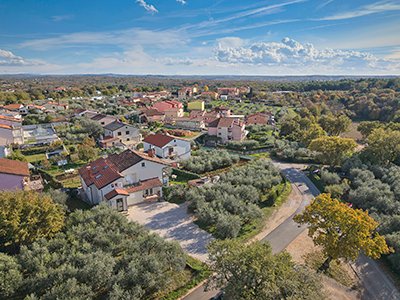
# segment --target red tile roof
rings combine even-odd
[[[146,155],[136,151],[126,150],[119,154],[114,154],[110,155],[106,158],[101,158],[79,169],[79,173],[82,178],[88,187],[93,184],[100,190],[102,188],[118,179],[123,177],[121,172],[138,163],[143,160],[147,160],[166,165],[168,164],[156,158],[149,157]]]
[[[24,176],[28,176],[30,175],[27,162],[24,162],[13,160],[2,158],[0,158],[0,173],[1,173]]]
[[[107,200],[109,200],[113,198],[118,195],[128,196],[129,194],[126,190],[121,188],[116,188],[118,189],[115,189],[111,191],[104,196]]]
[[[0,128],[7,129],[12,129],[13,127],[9,125],[4,124],[0,124]]]
[[[98,189],[100,189],[122,177],[115,165],[107,159],[101,158],[79,169],[79,173],[82,178],[87,186],[94,184]]]
[[[146,137],[143,141],[144,142],[151,144],[157,147],[161,148],[168,144],[170,142],[176,138],[174,137],[162,134],[153,134],[155,135],[150,135]]]
[[[126,191],[130,194],[136,192],[141,191],[152,188],[157,187],[162,187],[162,183],[158,177],[154,178],[153,178],[141,181],[138,185],[132,186],[127,188]]]
[[[10,110],[18,110],[22,107],[24,106],[21,104],[7,104],[9,105],[5,105],[4,108]]]

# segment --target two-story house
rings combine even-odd
[[[245,126],[244,122],[243,122],[238,119],[234,118],[218,118],[208,124],[208,136],[215,136],[219,138],[223,144],[230,141],[240,141],[244,140],[248,132],[245,130]]]
[[[127,210],[129,206],[145,201],[155,200],[162,197],[162,186],[168,184],[168,177],[166,169],[169,165],[155,157],[151,157],[143,153],[127,150],[119,154],[114,154],[110,155],[106,158],[100,158],[93,162],[81,168],[79,172],[82,185],[83,197],[89,204],[96,205],[102,202],[106,202],[111,206],[121,211]]]
[[[90,119],[96,122],[102,126],[106,126],[111,123],[115,122],[118,119],[114,116],[112,116],[104,114],[97,114],[93,116]]]
[[[110,141],[122,143],[126,145],[132,145],[140,143],[142,139],[142,135],[140,134],[140,130],[135,126],[118,121],[113,121],[115,122],[110,123],[104,127],[104,134],[103,141]]]
[[[143,142],[144,151],[148,153],[154,153],[157,157],[167,159],[172,159],[179,160],[186,159],[190,158],[191,154],[191,145],[190,141],[172,136],[161,134],[154,134],[146,137]]]
[[[16,161],[4,158],[0,158],[0,190],[2,191],[9,190],[7,191],[26,190],[30,190],[43,191],[43,183],[41,177],[38,175],[31,176],[29,170],[27,162]]]
[[[184,116],[183,105],[181,102],[174,100],[167,100],[159,102],[158,102],[153,105],[152,108],[157,110],[160,112],[164,113],[165,117],[167,118],[182,117]]]

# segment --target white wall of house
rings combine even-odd
[[[142,137],[140,133],[139,129],[134,126],[132,126],[127,124],[123,127],[122,127],[117,130],[113,131],[105,129],[104,134],[106,136],[111,136],[117,138],[122,142],[126,144],[136,144],[141,142]]]
[[[174,155],[176,155],[177,159],[186,159],[190,158],[191,154],[191,146],[190,141],[188,141],[180,139],[174,139],[163,147],[161,148],[145,142],[143,143],[144,149],[145,153],[146,152],[151,149],[154,149],[155,153],[158,157],[164,158],[168,158],[170,155],[170,151],[172,151]]]
[[[142,202],[145,201],[145,197],[153,195],[160,195],[158,196],[162,197],[162,187],[154,187],[152,188],[147,190],[137,191],[139,192],[131,193],[127,198],[127,205],[129,206],[137,204]]]
[[[103,126],[103,127],[108,125],[108,124],[112,123],[118,119],[112,116],[106,116],[104,117],[103,118],[99,120],[94,120],[98,123],[102,126]]]
[[[158,177],[162,183],[163,181],[163,172],[166,167],[165,165],[151,161],[147,160],[142,160],[137,164],[123,171],[122,174],[124,177],[124,185],[128,185],[152,178]]]

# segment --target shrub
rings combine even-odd
[[[184,169],[195,173],[200,174],[231,166],[232,165],[240,160],[238,155],[234,155],[230,154],[226,151],[222,150],[213,150],[209,151],[205,150],[200,150],[195,152],[194,152],[191,158],[185,161],[181,162]]]
[[[321,170],[321,179],[325,185],[328,185],[339,184],[341,180],[338,174],[331,172],[330,172],[326,170]]]

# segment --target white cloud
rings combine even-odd
[[[54,15],[56,16],[52,16],[51,19],[55,22],[59,22],[72,19],[74,17],[71,15]]]
[[[237,64],[275,66],[286,67],[296,69],[302,69],[310,68],[341,71],[348,70],[352,72],[357,71],[363,72],[366,70],[392,70],[396,71],[400,66],[400,62],[391,60],[381,59],[367,52],[363,52],[347,50],[331,49],[328,48],[320,50],[315,48],[312,44],[302,44],[290,38],[285,38],[280,42],[261,42],[252,44],[246,47],[242,46],[238,47],[227,47],[220,43],[215,50],[217,60],[221,62]]]
[[[217,38],[217,42],[221,48],[236,48],[241,47],[244,45],[245,41],[242,39],[238,37],[226,37],[218,39]]]
[[[149,30],[138,28],[134,28],[125,30],[98,32],[78,32],[50,38],[29,40],[18,45],[23,48],[28,48],[36,50],[44,50],[60,48],[85,47],[92,45],[108,45],[126,48],[139,45],[144,46],[151,46],[155,48],[169,48],[184,45],[187,41],[184,33],[170,30],[158,31]]]
[[[6,50],[0,49],[0,66],[22,66],[37,65],[41,62],[37,61],[28,60],[20,56],[18,56],[11,52]]]
[[[156,13],[158,13],[158,11],[154,5],[149,4],[144,0],[136,0],[136,4],[137,3],[141,6],[147,11],[153,14]]]
[[[187,3],[186,0],[176,0],[177,2],[183,5],[185,5]]]
[[[400,4],[395,2],[389,1],[381,1],[379,2],[378,2],[363,6],[356,10],[345,12],[340,13],[325,17],[318,19],[319,20],[338,20],[349,19],[359,17],[380,13],[394,11],[399,11],[400,9]]]

